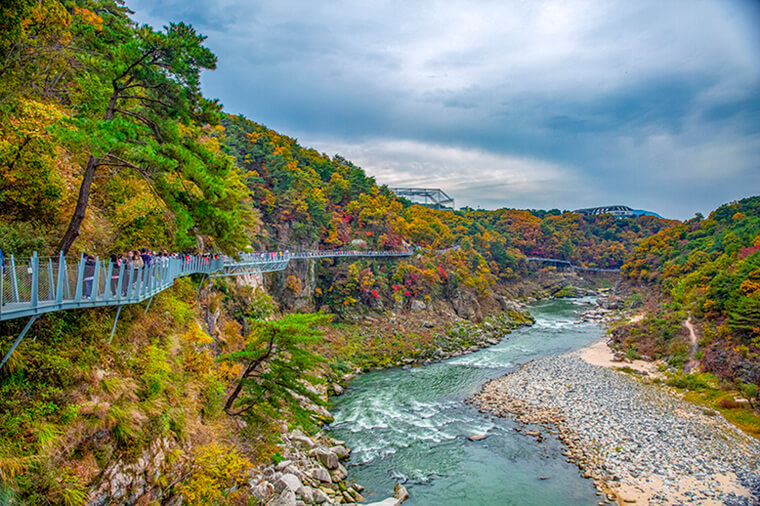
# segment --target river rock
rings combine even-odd
[[[291,490],[294,494],[300,492],[303,487],[303,485],[297,476],[293,474],[283,474],[275,483],[275,488],[280,491],[287,490],[285,489]]]
[[[291,460],[284,460],[275,466],[276,471],[282,471],[293,463],[292,462]]]
[[[329,498],[327,494],[321,490],[319,489],[313,489],[313,503],[317,504],[321,504],[329,500]]]
[[[472,441],[480,441],[485,439],[489,436],[486,434],[479,434],[477,435],[473,435],[468,437],[469,440]]]
[[[409,498],[408,490],[401,484],[397,484],[394,489],[394,496],[385,500],[377,502],[367,504],[364,506],[399,506],[401,503]]]
[[[275,496],[273,500],[268,503],[268,506],[296,506],[296,496],[294,492],[289,489],[284,489],[279,495]]]
[[[339,458],[340,459],[348,458],[350,453],[350,452],[346,447],[342,446],[334,446],[329,448],[329,450],[336,454]]]
[[[308,450],[312,449],[315,445],[314,441],[301,431],[297,429],[289,433],[289,438],[295,445]]]
[[[337,455],[333,452],[325,448],[319,448],[312,451],[312,455],[329,470],[333,470],[338,468],[339,464],[339,460]]]
[[[308,486],[303,486],[301,491],[300,494],[298,494],[305,503],[309,504],[314,502],[313,495],[313,491],[315,490]]]
[[[321,482],[328,483],[332,483],[332,479],[328,471],[324,468],[320,466],[313,470],[311,473],[312,478]]]
[[[400,484],[396,484],[394,488],[394,498],[398,499],[399,503],[403,502],[409,498],[409,494],[407,490],[404,486]]]
[[[342,386],[336,383],[333,383],[332,385],[332,389],[335,395],[339,395],[338,396],[343,394],[344,390]]]
[[[274,485],[267,481],[262,481],[262,482],[252,487],[253,494],[262,504],[267,504],[276,492]]]
[[[348,474],[346,469],[340,464],[338,464],[338,466],[332,473],[332,475],[334,479],[334,481],[340,481],[345,480],[346,477],[347,479]]]

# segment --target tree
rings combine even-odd
[[[216,184],[231,183],[233,189],[238,183],[228,176],[230,161],[213,159],[193,140],[193,123],[214,122],[219,111],[218,104],[203,98],[200,93],[199,78],[201,69],[215,69],[216,57],[201,43],[206,39],[184,23],[172,24],[161,33],[147,26],[136,28],[126,15],[126,8],[107,0],[103,0],[99,14],[104,22],[98,31],[87,25],[79,25],[78,35],[87,51],[79,55],[79,62],[85,70],[79,77],[76,100],[77,113],[73,122],[78,129],[68,139],[88,152],[76,205],[68,227],[58,248],[66,253],[77,237],[86,212],[95,175],[100,168],[134,170],[144,178],[155,197],[170,204],[166,212],[181,213],[177,220],[180,233],[191,228],[202,213],[188,213],[194,192],[204,196],[215,168],[223,172]],[[199,174],[198,165],[209,168],[210,174]],[[183,186],[183,195],[169,192]],[[186,188],[188,180],[197,188]],[[225,223],[213,223],[214,227],[223,227]],[[241,242],[239,233],[233,242]],[[236,190],[244,195],[242,185]],[[184,175],[189,166],[192,173]]]
[[[319,341],[324,333],[316,328],[326,324],[331,320],[332,315],[318,314],[289,314],[278,320],[268,321],[254,321],[251,335],[243,351],[223,355],[222,360],[241,362],[247,367],[227,400],[224,409],[231,416],[243,416],[255,417],[278,412],[284,402],[299,410],[298,396],[305,397],[314,402],[321,402],[318,396],[306,388],[305,382],[315,378],[309,373],[323,358],[307,350],[307,347]]]

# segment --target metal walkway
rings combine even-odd
[[[526,257],[526,260],[531,261],[536,261],[541,262],[548,263],[577,270],[591,272],[620,272],[620,268],[592,268],[576,266],[569,262],[569,261],[550,258],[538,257]]]
[[[409,257],[416,251],[410,249],[401,251],[365,251],[343,250],[317,250],[301,252],[295,252],[273,253],[269,252],[245,254],[241,254],[238,259],[226,259],[222,269],[208,275],[212,277],[222,277],[242,275],[263,272],[270,272],[284,270],[291,260],[304,260],[326,258],[362,258],[371,257],[376,258],[399,257]]]
[[[177,278],[199,273],[211,277],[227,277],[284,270],[292,259],[348,258],[373,257],[380,258],[412,256],[414,249],[400,251],[346,251],[342,250],[240,254],[239,258],[198,256],[154,257],[148,266],[135,269],[94,258],[80,257],[77,262],[69,263],[62,254],[57,257],[41,258],[35,253],[32,257],[18,259],[11,255],[2,268],[0,279],[0,321],[31,317],[23,330],[0,363],[1,369],[37,318],[46,313],[73,309],[116,306],[117,311],[111,334],[112,340],[122,305],[150,301],[158,293],[171,287]]]
[[[139,303],[172,286],[177,278],[194,274],[204,274],[210,277],[224,277],[284,270],[291,260],[330,258],[367,258],[410,257],[415,251],[410,249],[401,251],[350,251],[344,250],[240,254],[239,258],[223,257],[185,256],[180,258],[154,257],[149,266],[138,269],[119,267],[108,261],[80,258],[77,263],[71,264],[61,255],[57,258],[40,258],[36,253],[30,258],[17,259],[11,256],[0,279],[0,321],[71,309],[121,305]]]

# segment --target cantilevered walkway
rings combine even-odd
[[[158,293],[171,287],[177,278],[197,274],[213,277],[236,276],[284,270],[291,260],[327,258],[355,258],[366,257],[381,258],[408,257],[415,253],[414,248],[400,251],[356,251],[346,250],[291,252],[271,252],[242,254],[237,258],[200,256],[154,257],[148,266],[134,269],[124,265],[118,266],[109,261],[80,257],[78,261],[69,263],[62,254],[57,257],[43,258],[35,254],[29,258],[17,258],[10,256],[3,267],[0,279],[0,321],[30,317],[25,327],[0,363],[3,366],[36,319],[43,314],[56,311],[107,306],[117,306],[117,311],[111,334],[111,340],[122,305],[150,301]]]
[[[135,269],[125,265],[117,266],[109,261],[82,257],[70,264],[62,254],[57,257],[40,257],[35,253],[31,258],[7,258],[0,277],[0,321],[29,317],[29,321],[0,363],[1,369],[36,319],[45,313],[83,308],[116,306],[117,310],[111,334],[112,339],[122,306],[149,300],[148,306],[155,295],[171,287],[177,278],[197,274],[213,277],[228,277],[285,270],[291,260],[303,260],[327,258],[388,258],[409,257],[422,249],[410,248],[399,251],[318,250],[297,252],[282,251],[240,254],[237,258],[221,256],[200,256],[154,257],[148,266]],[[579,270],[601,272],[616,272],[620,269],[579,268],[567,261],[548,258],[528,257],[528,261],[538,261]],[[431,252],[438,254],[460,248],[456,247]]]
[[[285,270],[291,260],[329,258],[357,258],[364,257],[387,258],[412,256],[414,249],[398,251],[360,251],[344,250],[292,252],[272,252],[241,254],[238,258],[201,256],[153,257],[149,266],[138,269],[119,267],[108,261],[81,258],[75,263],[69,263],[63,255],[56,258],[44,258],[34,255],[30,258],[17,259],[12,256],[8,259],[0,283],[0,321],[43,314],[49,312],[73,309],[106,306],[117,306],[141,302],[172,286],[177,278],[195,274],[202,274],[212,277],[226,277]]]
[[[539,257],[526,257],[526,260],[547,263],[556,266],[569,268],[575,270],[591,272],[609,272],[620,273],[620,268],[596,268],[576,266],[569,261],[551,258]]]

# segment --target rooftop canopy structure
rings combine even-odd
[[[436,188],[390,188],[397,196],[405,198],[415,203],[425,205],[435,209],[455,209],[454,199],[450,197],[440,189]]]
[[[591,215],[610,214],[619,217],[629,217],[634,216],[634,211],[630,207],[622,205],[613,205],[609,206],[603,206],[599,207],[578,209],[573,212],[587,216]]]

